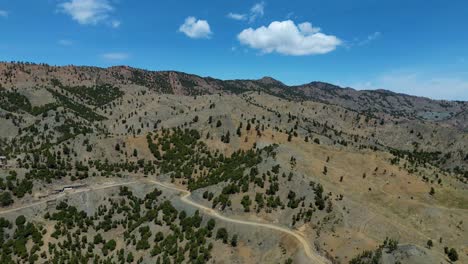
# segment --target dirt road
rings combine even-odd
[[[310,244],[300,233],[290,229],[270,224],[244,220],[234,219],[221,215],[220,213],[213,209],[197,203],[190,199],[191,192],[176,187],[172,185],[154,180],[145,179],[144,182],[149,182],[156,185],[182,193],[180,197],[181,201],[187,204],[200,209],[206,214],[224,221],[237,224],[261,227],[274,230],[285,233],[292,236],[302,244],[305,253],[312,263],[322,264],[329,263],[329,261],[313,251]],[[142,181],[130,181],[132,182],[117,183],[109,184],[91,188],[85,188],[68,192],[64,192],[46,199],[26,205],[12,208],[6,210],[0,211],[0,215],[17,211],[46,203],[67,195],[104,189],[128,185],[137,183]]]
[[[254,226],[261,227],[278,231],[285,233],[292,236],[298,240],[302,244],[305,253],[312,263],[329,263],[329,261],[323,257],[313,251],[309,242],[299,233],[295,231],[282,227],[271,224],[243,220],[233,219],[222,215],[218,212],[213,209],[197,203],[188,198],[191,194],[189,191],[164,183],[153,180],[149,180],[150,182],[168,189],[174,190],[183,194],[181,197],[181,201],[185,203],[200,209],[205,213],[219,219],[224,221],[238,224]]]

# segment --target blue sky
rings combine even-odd
[[[223,0],[154,0],[0,0],[0,60],[42,62],[57,65],[93,65],[97,66],[126,65],[153,70],[175,70],[224,79],[247,79],[271,76],[288,84],[301,84],[317,80],[360,89],[384,89],[442,99],[468,100],[468,2],[461,0],[444,1],[428,0],[369,0],[355,1],[341,0],[245,1]]]

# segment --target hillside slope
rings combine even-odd
[[[154,199],[147,186],[151,180],[164,181],[191,192],[191,200],[230,218],[266,223],[290,230],[312,245],[315,253],[334,263],[365,263],[374,257],[385,263],[439,263],[448,261],[451,249],[455,250],[462,262],[468,259],[468,235],[465,220],[468,216],[468,102],[441,101],[383,91],[359,91],[318,82],[297,86],[288,86],[269,77],[258,80],[223,80],[170,71],[153,72],[124,66],[106,68],[69,66],[60,67],[20,63],[0,63],[0,156],[6,156],[9,168],[0,168],[0,203],[4,211],[49,199],[63,201],[85,212],[77,214],[92,222],[92,232],[106,227],[105,239],[126,234],[123,240],[116,240],[115,251],[90,250],[90,255],[116,260],[131,253],[135,256],[151,256],[154,252],[154,259],[143,257],[142,262],[150,262],[158,257],[176,259],[204,258],[206,262],[220,260],[228,250],[231,261],[252,261],[269,263],[273,259],[307,264],[306,254],[295,239],[276,232],[269,243],[264,230],[249,238],[250,231],[232,223],[219,223],[229,231],[229,243],[223,233],[215,240],[204,232],[204,226],[184,222],[184,216],[196,217],[195,210],[170,193],[145,205],[147,199]],[[76,214],[63,207],[40,207],[4,214],[13,222],[20,212],[49,229],[44,237],[57,245],[65,241],[67,232],[80,237],[79,229],[67,229],[63,219],[44,217],[46,213]],[[44,253],[46,257],[60,259],[69,249],[50,251],[44,246],[15,251],[11,240],[12,262]],[[146,187],[131,187],[136,196],[124,189],[116,196],[93,187],[116,182],[137,183]],[[162,248],[155,236],[160,227],[165,236],[181,236],[181,248]],[[177,210],[187,212],[175,218],[183,231],[172,228],[168,219],[176,212],[165,202],[168,198]],[[74,198],[61,198],[64,188],[91,188]],[[192,231],[214,246],[184,246],[195,242]],[[107,208],[118,201],[120,210],[113,218]],[[7,241],[15,231],[6,227],[1,237]],[[98,207],[103,213],[90,220]],[[166,220],[154,218],[155,210]],[[153,230],[147,238],[146,226]],[[231,242],[234,233],[239,241]]]

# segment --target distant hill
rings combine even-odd
[[[307,260],[328,259],[323,263],[442,263],[459,252],[461,262],[465,261],[468,199],[468,102],[434,100],[382,90],[360,91],[321,82],[290,86],[270,77],[253,80],[222,80],[173,71],[150,71],[124,66],[106,68],[19,63],[0,63],[0,156],[5,156],[0,165],[0,211],[9,221],[1,219],[0,238],[3,242],[2,263],[41,260],[65,261],[93,259],[98,262],[132,262],[134,257],[143,263],[152,263],[161,256],[163,263],[311,263]],[[243,220],[268,223],[268,229],[264,224],[246,225]],[[181,200],[179,193],[190,195]],[[207,223],[215,215],[216,222]]]

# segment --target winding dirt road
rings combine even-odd
[[[201,209],[205,213],[219,219],[223,221],[229,222],[237,224],[254,226],[261,227],[278,231],[285,233],[292,236],[299,241],[302,245],[305,253],[312,263],[324,264],[329,262],[328,260],[313,251],[309,242],[299,233],[295,231],[286,228],[271,224],[243,220],[233,219],[222,215],[218,212],[213,209],[197,203],[193,201],[189,198],[191,194],[189,191],[175,187],[171,185],[163,183],[153,180],[148,180],[150,182],[168,189],[174,190],[183,194],[184,195],[180,196],[181,201],[194,207]]]
[[[215,210],[195,202],[190,199],[191,192],[171,185],[154,180],[145,179],[143,182],[148,182],[183,194],[180,197],[181,201],[196,208],[200,209],[206,214],[224,221],[243,225],[247,225],[266,228],[282,232],[294,237],[296,239],[302,244],[306,256],[310,259],[310,263],[325,264],[330,262],[327,259],[313,251],[309,242],[298,232],[272,224],[235,219],[224,216]],[[114,183],[91,188],[85,188],[69,192],[65,192],[40,201],[29,204],[0,211],[0,215],[5,214],[40,205],[57,199],[63,196],[104,189],[134,184],[143,181],[130,181],[132,182]]]

